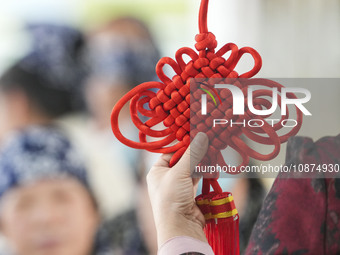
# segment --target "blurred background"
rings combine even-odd
[[[0,71],[3,90],[0,94],[0,146],[13,131],[32,125],[57,125],[63,129],[71,141],[83,156],[84,160],[104,224],[105,239],[117,254],[156,254],[155,232],[145,185],[145,175],[158,156],[128,148],[117,141],[110,130],[109,115],[114,103],[130,89],[142,82],[156,79],[154,67],[160,57],[166,56],[173,57],[179,48],[185,46],[194,48],[194,38],[198,31],[198,13],[200,1],[196,0],[30,0],[21,1],[2,0],[0,4]],[[209,30],[215,34],[220,47],[227,42],[233,42],[240,47],[249,46],[257,50],[263,58],[263,66],[257,77],[272,78],[340,78],[340,0],[210,0],[208,19]],[[338,135],[340,127],[339,108],[340,84],[334,84],[330,90],[315,82],[304,86],[313,93],[310,107],[313,117],[307,118],[299,134],[317,139],[326,135]],[[265,194],[272,183],[272,179],[248,181],[226,181],[223,188],[239,193],[240,213],[245,220],[241,231],[241,242],[245,245]],[[132,138],[137,138],[137,134],[128,119],[128,112],[122,112],[120,128]],[[246,56],[236,68],[239,73],[246,71],[253,62]],[[285,146],[282,146],[281,154],[271,163],[283,164],[285,156]],[[257,203],[249,205],[250,193],[256,198]],[[35,88],[37,80],[43,83]]]

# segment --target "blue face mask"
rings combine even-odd
[[[98,36],[90,41],[86,57],[90,68],[90,76],[99,77],[107,81],[114,86],[117,84],[123,84],[132,87],[146,81],[155,79],[155,65],[157,64],[159,57],[157,49],[152,45],[150,41],[141,39],[141,38],[132,39],[122,34],[113,34],[102,36]]]

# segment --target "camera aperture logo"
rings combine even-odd
[[[204,105],[206,107],[202,107],[202,111],[202,115],[206,115],[207,111],[207,95],[209,95],[212,100],[217,108],[217,102],[213,94],[214,93],[215,95],[218,99],[221,105],[222,103],[222,101],[215,88],[210,88],[206,85],[204,83],[200,82],[200,85],[199,89],[205,92],[207,94],[202,94],[202,106]],[[212,93],[208,90],[212,90],[214,92]],[[207,88],[204,88],[205,87]]]

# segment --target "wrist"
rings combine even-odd
[[[192,215],[183,215],[178,213],[176,214],[168,213],[164,213],[162,217],[156,221],[157,234],[158,248],[168,240],[174,237],[179,236],[186,236],[194,238],[204,242],[207,242],[203,229],[204,225],[199,219]]]

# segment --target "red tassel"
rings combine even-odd
[[[239,255],[239,216],[231,193],[229,192],[218,193],[214,192],[209,192],[209,193],[200,195],[196,197],[196,202],[203,214],[206,220],[206,224],[204,230],[208,241],[213,250],[215,255]]]

